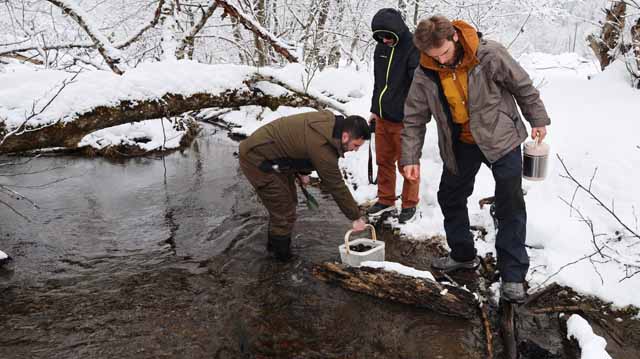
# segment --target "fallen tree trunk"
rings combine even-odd
[[[251,105],[256,105],[270,108],[274,110],[279,106],[326,108],[323,104],[311,97],[291,93],[278,96],[267,95],[253,86],[261,78],[246,82],[247,87],[228,90],[219,94],[207,94],[203,93],[187,96],[172,94],[167,94],[159,100],[133,101],[122,101],[118,104],[113,106],[98,106],[91,111],[77,116],[75,120],[66,123],[60,122],[36,128],[26,128],[18,134],[9,136],[0,145],[0,154],[26,151],[54,147],[62,147],[73,148],[86,135],[94,131],[123,124],[158,118],[175,116],[190,111],[213,107],[223,107],[230,108]],[[8,133],[4,123],[0,123],[0,138]]]
[[[457,287],[446,285],[430,280],[406,276],[381,269],[366,267],[356,268],[341,264],[327,262],[313,267],[313,275],[324,282],[337,284],[347,289],[379,298],[430,309],[441,314],[469,319],[476,317],[478,313],[477,307],[478,303],[473,293]]]

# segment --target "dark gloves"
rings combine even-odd
[[[376,119],[372,118],[373,119],[370,119],[369,125],[370,133],[375,133],[376,123]]]

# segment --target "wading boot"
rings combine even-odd
[[[290,246],[291,242],[291,236],[279,236],[270,234],[268,239],[267,246],[268,251],[273,253],[274,257],[278,260],[283,262],[287,262],[292,258],[292,254]]]
[[[521,304],[525,302],[526,296],[526,292],[524,287],[524,283],[520,282],[502,282],[501,287],[501,298],[506,301],[514,303]]]

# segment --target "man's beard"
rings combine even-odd
[[[446,66],[452,67],[456,67],[462,60],[464,56],[464,49],[462,45],[458,40],[455,44],[455,55],[450,64],[446,64]]]

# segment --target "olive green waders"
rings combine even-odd
[[[286,260],[291,257],[290,245],[291,239],[291,235],[296,219],[297,193],[294,173],[286,174],[274,172],[264,172],[245,159],[241,154],[239,159],[240,167],[245,176],[256,191],[262,203],[266,208],[269,213],[269,227],[267,247],[268,251],[273,251],[277,259]]]

